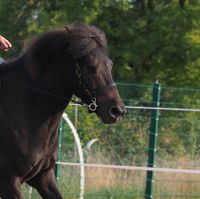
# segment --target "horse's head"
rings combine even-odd
[[[101,31],[95,27],[91,27],[83,25],[79,25],[72,28],[73,29],[67,28],[68,35],[71,39],[69,43],[69,51],[73,57],[74,61],[74,67],[76,79],[76,88],[74,93],[84,101],[88,106],[90,112],[95,112],[101,118],[104,123],[113,123],[117,122],[121,120],[125,112],[125,107],[120,97],[111,73],[113,64],[110,58],[108,57],[106,49],[107,45],[105,34]]]

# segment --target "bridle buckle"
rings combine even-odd
[[[94,112],[95,112],[98,106],[96,102],[96,98],[92,98],[91,101],[92,101],[88,106],[89,111]]]

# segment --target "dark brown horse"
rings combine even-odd
[[[120,121],[125,111],[124,105],[120,98],[111,74],[112,62],[106,54],[107,43],[104,33],[95,27],[81,24],[77,24],[66,28],[66,29],[49,32],[34,40],[21,57],[11,62],[0,65],[0,198],[5,199],[23,199],[20,189],[21,184],[25,182],[34,187],[44,199],[63,199],[55,183],[53,170],[56,160],[58,144],[58,135],[57,130],[63,113],[73,94],[82,99],[88,106],[89,112],[94,112],[101,118],[104,123],[114,123]]]

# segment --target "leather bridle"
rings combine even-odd
[[[89,112],[95,112],[97,108],[99,105],[97,103],[97,97],[102,95],[105,91],[116,87],[116,83],[114,82],[112,82],[97,89],[93,89],[90,85],[86,78],[85,79],[81,73],[80,68],[80,67],[78,63],[77,64],[76,62],[75,67],[76,76],[78,84],[78,88],[82,90],[83,92],[88,98],[90,102],[91,103],[83,102],[87,104],[87,105]]]

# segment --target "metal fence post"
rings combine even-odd
[[[148,162],[147,166],[150,167],[155,167],[156,145],[157,143],[158,123],[159,119],[159,110],[157,109],[152,109],[151,114],[151,119],[150,130],[149,139],[148,158]],[[153,197],[153,191],[154,175],[153,171],[147,171],[146,182],[145,199],[152,199]],[[160,104],[160,84],[156,82],[156,83],[153,84],[153,100],[152,107],[158,108]]]
[[[62,141],[63,127],[64,123],[63,122],[63,118],[60,123],[58,134],[59,138],[58,137],[59,141],[58,152],[57,159],[57,161],[58,163],[61,159],[61,151]],[[56,181],[58,181],[60,176],[60,166],[61,165],[57,164],[55,166],[55,171]]]

